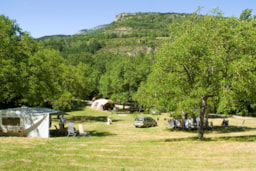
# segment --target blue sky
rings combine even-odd
[[[202,15],[214,8],[219,8],[224,12],[224,16],[232,16],[239,17],[242,11],[247,8],[253,9],[252,14],[256,14],[254,10],[256,7],[256,0],[0,0],[0,15],[4,15],[9,17],[9,19],[15,20],[23,30],[29,32],[32,37],[36,38],[48,35],[63,34],[68,35],[72,35],[83,29],[89,29],[99,25],[108,24],[112,22],[117,14],[124,12],[163,12],[192,13],[200,6],[204,7],[201,11]]]

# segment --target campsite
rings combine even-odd
[[[205,12],[202,6],[191,1],[184,2],[178,1],[126,1],[112,1],[64,1],[60,3],[56,1],[27,2],[15,0],[1,2],[0,29],[0,170],[18,171],[22,170],[101,171],[126,171],[215,170],[256,170],[256,31],[256,15],[247,7],[256,6],[255,2],[249,4],[232,2],[238,6],[235,16],[230,13],[230,2],[223,2],[219,0],[218,4],[226,3],[228,13],[224,14],[222,10],[213,6]],[[32,26],[39,26],[40,36],[33,37]],[[76,27],[71,33],[65,34],[62,30],[71,27]],[[52,30],[58,27],[54,35],[46,34],[48,29]],[[193,11],[187,11],[185,6],[194,6]],[[178,2],[182,8],[178,10],[173,8]],[[158,11],[155,7],[166,7],[169,9]],[[23,19],[28,19],[28,27],[24,26]],[[96,15],[102,17],[104,22],[97,19]],[[86,23],[90,23],[90,27],[84,27]],[[71,20],[82,24],[72,23]]]
[[[81,137],[77,136],[73,137],[69,137],[57,133],[54,125],[59,125],[59,120],[56,116],[52,116],[52,126],[50,129],[50,138],[14,137],[1,137],[0,146],[0,170],[21,170],[25,168],[29,170],[59,170],[89,170],[192,170],[252,170],[256,168],[255,158],[256,154],[255,142],[256,140],[256,118],[237,118],[233,117],[227,118],[229,121],[229,128],[222,128],[221,125],[223,118],[213,118],[208,119],[214,123],[215,130],[205,130],[205,138],[202,140],[197,139],[197,130],[173,129],[167,127],[164,118],[170,118],[169,114],[165,113],[158,115],[151,116],[155,119],[159,116],[159,122],[157,127],[145,128],[135,128],[133,125],[134,118],[138,116],[147,116],[147,114],[137,113],[130,114],[129,112],[120,110],[118,114],[112,113],[108,111],[101,111],[93,110],[88,106],[79,110],[67,112],[66,119],[66,128],[69,122],[73,122],[76,129],[78,130],[78,124],[82,124],[85,131],[89,131],[90,135]],[[107,126],[107,117],[112,116],[112,124]],[[240,125],[244,121],[244,125]]]

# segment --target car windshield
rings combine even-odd
[[[143,121],[143,117],[138,117],[134,119],[136,120],[134,121]]]

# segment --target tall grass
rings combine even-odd
[[[160,117],[159,126],[150,128],[134,128],[133,123],[135,115],[131,114],[124,116],[120,116],[106,112],[100,112],[91,110],[87,108],[85,110],[71,112],[66,116],[67,122],[72,121],[76,127],[78,123],[82,123],[85,130],[92,133],[86,137],[69,137],[61,136],[55,132],[54,127],[51,128],[51,138],[46,139],[25,137],[0,137],[0,170],[102,170],[160,170],[158,171],[171,170],[254,170],[256,167],[256,119],[246,119],[245,127],[240,127],[236,126],[241,123],[243,119],[229,118],[230,128],[224,128],[218,127],[221,123],[222,119],[212,119],[216,128],[212,131],[206,131],[204,140],[196,140],[197,132],[192,130],[173,130],[166,128],[164,117],[168,117],[168,115],[153,116],[154,118]],[[113,124],[107,126],[106,121],[107,116],[112,116]],[[52,118],[54,124],[58,125],[59,120],[56,118]]]

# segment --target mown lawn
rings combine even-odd
[[[196,140],[197,132],[192,130],[173,130],[166,127],[164,119],[168,114],[153,117],[160,117],[159,126],[151,128],[134,128],[133,121],[137,114],[128,114],[125,116],[120,116],[106,112],[99,112],[87,109],[80,111],[68,112],[67,121],[74,121],[76,128],[78,123],[82,123],[85,130],[91,132],[91,135],[86,137],[70,137],[60,136],[54,129],[54,125],[58,125],[58,119],[54,118],[51,130],[51,138],[47,139],[42,138],[18,137],[0,137],[0,170],[98,170],[108,170],[112,171],[119,170],[123,171],[130,170],[157,170],[161,171],[178,170],[255,170],[256,166],[256,119],[252,118],[245,118],[245,127],[238,127],[237,125],[242,123],[243,118],[228,118],[230,124],[230,128],[223,128],[219,127],[223,119],[211,119],[215,126],[214,131],[205,131],[205,140]],[[113,125],[107,125],[106,120],[107,116],[112,116],[113,121]]]

